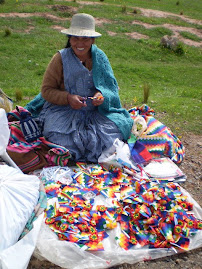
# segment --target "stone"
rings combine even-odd
[[[178,38],[174,37],[176,36],[170,36],[166,35],[162,37],[161,40],[161,45],[164,47],[169,48],[173,50],[175,50],[177,47],[179,41]]]

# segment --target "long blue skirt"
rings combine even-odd
[[[106,117],[102,115],[98,112],[97,108],[90,110],[83,108],[80,110],[75,110],[68,106],[59,106],[51,104],[46,102],[39,116],[40,121],[42,126],[42,131],[47,140],[56,144],[66,147],[70,152],[74,161],[92,162],[96,163],[99,157],[104,150],[112,146],[113,143],[116,138],[122,139],[122,135],[117,127],[114,122],[113,122]]]

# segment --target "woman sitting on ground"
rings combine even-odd
[[[90,15],[81,13],[73,16],[70,28],[61,31],[68,36],[67,46],[55,54],[50,62],[44,75],[41,92],[43,97],[46,101],[39,116],[42,127],[42,131],[47,140],[56,144],[66,147],[70,151],[73,161],[96,162],[103,151],[112,146],[115,139],[126,140],[129,138],[133,122],[129,114],[121,105],[118,90],[118,85],[107,57],[102,50],[98,49],[94,42],[101,34],[95,31],[95,23],[94,18]]]

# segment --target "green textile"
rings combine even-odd
[[[93,45],[91,50],[92,54],[93,66],[93,79],[95,87],[100,91],[105,98],[103,104],[98,107],[99,112],[103,115],[107,117],[115,123],[121,132],[125,141],[129,138],[133,124],[133,121],[130,115],[126,109],[122,108],[120,100],[118,91],[119,91],[117,82],[114,76],[114,74],[106,54],[95,45]]]

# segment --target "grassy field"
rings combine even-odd
[[[96,29],[102,33],[102,37],[96,40],[96,44],[105,51],[109,58],[120,87],[120,95],[123,106],[129,108],[143,103],[143,94],[144,88],[150,88],[150,94],[147,104],[156,111],[156,117],[172,129],[179,136],[188,130],[201,135],[202,111],[202,52],[201,47],[190,46],[180,43],[178,52],[162,47],[159,42],[164,35],[172,35],[172,30],[166,28],[165,24],[173,25],[177,27],[184,27],[181,36],[192,41],[202,42],[201,38],[187,29],[201,30],[202,21],[197,22],[183,19],[180,15],[187,18],[198,20],[202,20],[202,2],[197,0],[129,0],[125,1],[121,0],[87,1],[93,3],[86,5],[85,1],[23,0],[6,0],[2,4],[0,0],[0,45],[0,59],[1,63],[0,82],[0,87],[14,100],[14,104],[24,105],[39,92],[44,72],[48,63],[55,52],[65,46],[67,37],[53,28],[54,26],[68,28],[69,20],[74,12],[86,12],[103,21]],[[176,16],[149,17],[142,14],[139,8],[152,9],[176,14]],[[135,39],[130,36],[134,32],[145,35],[147,38]],[[16,15],[7,17],[2,15],[14,13],[21,13],[21,17]],[[142,24],[151,24],[156,27],[147,28]],[[58,18],[52,18],[46,14],[54,15]],[[30,13],[30,16],[22,16],[24,13]],[[140,23],[133,24],[134,20]],[[115,35],[109,35],[111,31]]]

